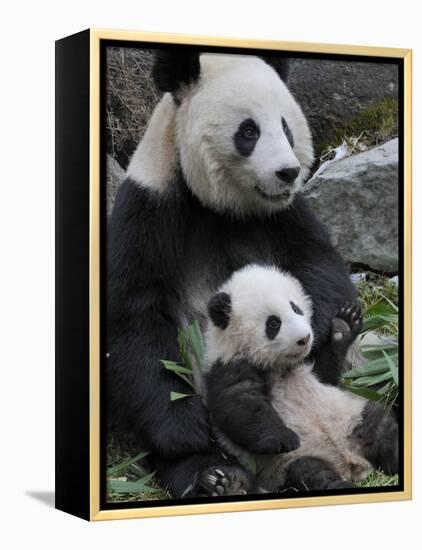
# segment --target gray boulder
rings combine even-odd
[[[106,156],[106,177],[107,199],[107,214],[109,215],[112,209],[117,191],[119,187],[125,176],[125,172],[120,166],[117,161],[112,158],[108,153]]]
[[[398,271],[398,201],[398,139],[394,139],[368,151],[326,164],[306,185],[304,191],[313,209],[327,226],[333,242],[348,263],[365,265],[373,269],[391,273]]]
[[[365,109],[387,97],[397,98],[399,70],[397,65],[380,63],[340,61],[313,59],[292,59],[289,77],[289,87],[301,106],[308,119],[312,131],[317,152],[330,140],[338,129],[343,127],[345,123]]]

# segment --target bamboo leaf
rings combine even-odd
[[[353,380],[349,385],[355,387],[368,386],[375,385],[390,379],[391,375],[389,369],[388,371],[377,375],[367,376],[362,376]]]
[[[395,384],[398,386],[398,368],[393,362],[389,355],[384,351],[383,352],[384,356],[387,363],[393,379]]]
[[[351,386],[347,384],[346,384],[342,386],[348,391],[357,395],[373,401],[381,401],[383,397],[379,392],[371,390],[365,387],[359,387],[359,388]]]
[[[188,397],[192,396],[192,394],[187,394],[171,391],[170,394],[170,401],[174,401]]]
[[[182,373],[190,375],[193,374],[191,370],[175,362],[163,360],[161,360],[161,362],[167,370],[177,373]]]
[[[379,374],[385,372],[389,370],[388,364],[386,362],[384,357],[370,361],[358,367],[349,370],[342,376],[346,379],[357,378],[370,375]],[[396,353],[392,357],[395,359],[399,357]]]
[[[127,460],[124,462],[118,465],[116,465],[108,469],[107,470],[107,476],[111,477],[118,476],[119,474],[124,472],[128,467],[137,462],[148,455],[150,453],[148,452],[140,452],[139,454],[132,458]]]
[[[108,479],[108,488],[113,491],[117,493],[153,493],[159,490],[148,485],[156,472],[152,472],[141,479],[137,481],[124,481],[113,479]]]

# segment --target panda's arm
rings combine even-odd
[[[298,195],[295,199],[294,207],[289,212],[290,216],[288,222],[284,227],[285,237],[289,245],[291,262],[287,267],[290,272],[300,280],[307,294],[312,298],[313,316],[312,322],[315,338],[313,353],[315,364],[314,370],[322,382],[337,385],[339,382],[344,365],[347,347],[335,345],[331,337],[331,329],[332,321],[336,315],[339,307],[347,301],[354,303],[356,299],[356,292],[350,278],[346,264],[331,242],[327,229],[316,217],[307,204],[304,198]]]
[[[227,364],[215,363],[206,377],[207,404],[213,420],[218,428],[222,432],[235,444],[252,453],[258,454],[287,452],[296,449],[299,445],[299,438],[293,431],[287,428],[273,407],[271,403],[264,373],[245,360],[237,360]]]
[[[164,368],[160,360],[178,360],[177,334],[179,319],[181,282],[180,277],[186,214],[183,196],[176,188],[170,193],[161,195],[127,179],[120,188],[109,224],[107,259],[108,272],[107,311],[107,402],[111,404],[114,417],[136,435],[139,443],[166,458],[208,452],[210,443],[207,413],[199,396],[170,401],[170,392],[189,394],[193,391],[185,382]]]

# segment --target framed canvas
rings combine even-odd
[[[411,50],[402,49],[250,40],[90,29],[56,42],[56,508],[86,519],[96,520],[403,500],[411,498]]]

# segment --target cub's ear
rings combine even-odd
[[[230,319],[231,309],[231,300],[230,295],[224,292],[220,292],[212,297],[208,304],[208,312],[211,319],[214,325],[222,329],[227,328]]]
[[[274,54],[267,54],[260,57],[277,72],[282,81],[286,84],[288,83],[288,80],[290,68],[290,59],[285,57],[281,57],[279,53]]]
[[[188,85],[196,82],[199,78],[200,70],[199,52],[182,49],[176,49],[172,50],[158,50],[155,55],[152,71],[152,76],[157,87],[160,91],[176,93],[183,84]]]

